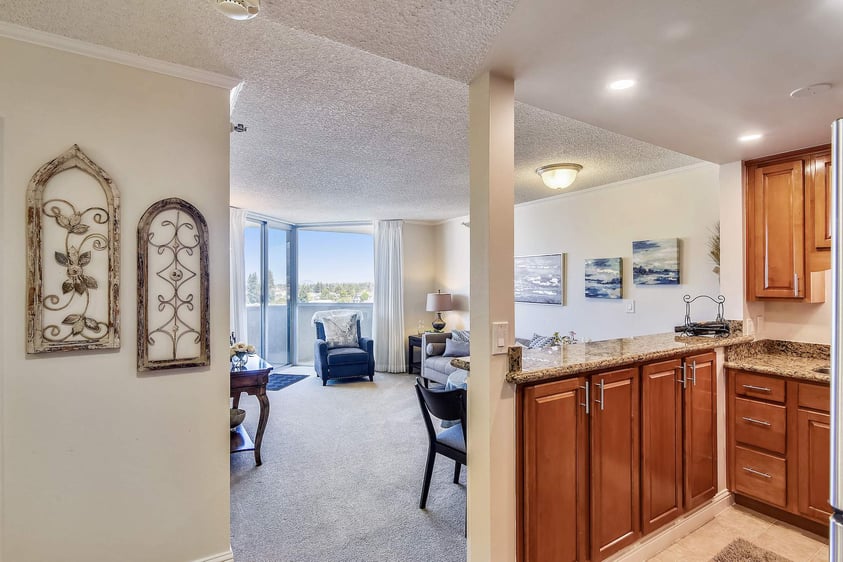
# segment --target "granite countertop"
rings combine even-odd
[[[617,339],[563,345],[556,349],[523,350],[521,371],[509,371],[506,377],[507,383],[524,384],[597,370],[625,366],[633,363],[655,361],[752,341],[754,337],[737,334],[726,337],[695,337],[677,336],[674,332]]]
[[[830,383],[830,375],[813,371],[817,368],[828,366],[830,361],[830,346],[826,345],[775,340],[761,340],[754,342],[735,346],[727,350],[724,365],[725,367],[764,374],[775,375],[803,380],[825,383]]]

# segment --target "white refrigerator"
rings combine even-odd
[[[840,322],[843,318],[843,275],[841,271],[843,267],[843,196],[843,117],[832,123],[832,325],[831,358],[831,480],[830,503],[834,511],[830,521],[830,561],[843,561],[843,441],[843,372],[843,326]]]

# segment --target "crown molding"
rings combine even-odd
[[[6,22],[0,22],[0,38],[7,38],[122,65],[230,90],[240,83],[240,79],[214,72],[199,69],[175,63],[168,62],[99,45]]]
[[[516,204],[515,208],[529,207],[535,205],[572,197],[586,196],[600,191],[632,186],[638,183],[659,178],[706,168],[713,169],[718,169],[720,165],[705,161],[689,165],[671,169],[646,175],[592,187],[585,188],[578,190],[565,192],[550,196]]]

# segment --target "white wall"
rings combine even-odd
[[[405,337],[418,332],[419,321],[423,322],[425,329],[429,329],[434,315],[425,310],[427,293],[435,291],[435,227],[429,224],[405,222],[403,228],[404,256],[404,327]]]
[[[470,230],[461,223],[469,221],[467,216],[437,224],[435,231],[435,288],[452,293],[454,310],[443,314],[443,318],[447,323],[446,329],[466,329],[470,328],[469,307],[470,279]]]
[[[60,560],[115,561],[187,561],[205,559],[229,551],[229,464],[226,411],[228,407],[228,227],[229,147],[227,90],[0,38],[0,118],[4,119],[2,195],[3,266],[2,319],[5,354],[2,358],[3,559],[12,562]],[[24,352],[25,255],[24,230],[25,191],[31,175],[42,165],[76,143],[111,175],[120,191],[122,209],[121,350],[28,356]],[[151,202],[176,195],[195,204],[206,216],[210,234],[210,255],[212,367],[143,375],[136,373],[136,229],[139,218]]]
[[[707,240],[711,229],[719,218],[718,189],[718,166],[703,165],[670,173],[656,175],[517,207],[515,237],[516,256],[562,252],[567,254],[565,307],[516,303],[516,335],[527,338],[534,332],[544,334],[574,330],[580,338],[602,339],[672,331],[684,318],[683,295],[718,294],[718,278],[707,255]],[[632,278],[632,241],[663,238],[680,238],[680,286],[634,286]],[[635,300],[635,314],[627,314],[623,301],[584,298],[584,263],[587,258],[623,257],[623,298]],[[691,310],[695,320],[713,320],[716,311],[712,303],[696,306]]]
[[[683,294],[719,294],[719,282],[707,253],[710,230],[719,219],[719,166],[705,164],[515,206],[515,255],[567,253],[565,307],[516,303],[515,335],[528,338],[534,332],[542,334],[576,332],[579,338],[604,339],[670,331],[684,320]],[[673,237],[680,238],[680,266],[681,284],[677,286],[634,286],[632,280],[632,241]],[[436,278],[455,292],[464,290],[466,300],[468,291],[468,229],[460,225],[468,216],[440,224],[437,229]],[[636,312],[628,315],[622,301],[584,298],[584,259],[604,257],[623,257],[624,299],[634,299]],[[716,312],[713,305],[695,304],[692,310],[693,319],[711,320]],[[460,312],[460,320],[467,323],[468,313]]]

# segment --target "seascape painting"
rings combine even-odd
[[[680,284],[679,265],[679,247],[677,238],[670,239],[633,241],[633,281],[635,285],[676,285]]]
[[[562,305],[563,293],[563,254],[548,254],[531,256],[515,257],[515,272],[514,276],[515,302],[542,304]]]
[[[587,298],[622,299],[622,258],[619,257],[615,258],[585,259],[585,295]]]

